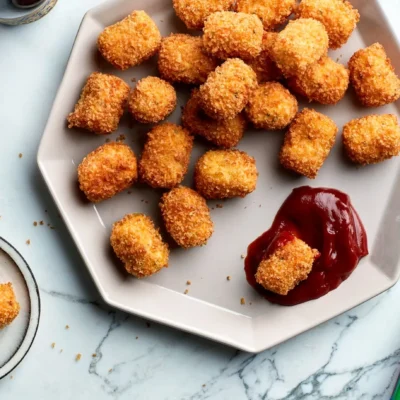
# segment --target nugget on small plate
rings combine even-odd
[[[302,0],[296,11],[296,16],[300,18],[311,18],[319,21],[324,24],[329,37],[329,47],[333,49],[337,49],[346,43],[359,21],[360,17],[357,9],[353,8],[350,2],[345,0]]]
[[[304,109],[297,114],[290,126],[288,131],[285,135],[284,142],[280,154],[280,162],[286,168],[294,171],[311,179],[315,178],[319,170],[322,166],[334,144],[336,135],[338,129],[334,122],[328,117],[311,109]]]
[[[134,118],[136,120],[141,123],[158,123],[167,117],[175,109],[177,101],[176,91],[172,85],[165,81],[157,77],[150,76],[140,80],[132,91],[131,94],[128,105],[129,110]]]
[[[400,129],[397,117],[391,114],[385,114],[383,115],[371,115],[350,121],[343,128],[343,142],[345,150],[349,157],[353,162],[365,165],[380,162],[391,158],[400,154]]]
[[[258,176],[255,159],[244,152],[237,150],[210,150],[203,155],[197,162],[195,168],[195,186],[197,191],[203,196],[208,199],[219,199],[237,197],[244,197],[255,190]]]
[[[358,98],[363,105],[369,107],[373,107],[380,106],[394,102],[400,97],[400,79],[396,74],[390,60],[387,55],[383,46],[378,42],[366,48],[357,51],[351,58],[348,64],[350,72],[350,80],[354,88]]]
[[[173,6],[177,15],[185,24],[188,29],[195,29],[199,30],[203,28],[204,22],[210,14],[220,11],[229,11],[233,6],[236,0],[173,0]]]
[[[11,283],[0,284],[0,329],[2,329],[8,325],[10,325],[13,321],[18,315],[20,310],[20,306],[17,300]]]
[[[187,171],[193,144],[193,138],[186,129],[171,123],[165,123],[155,127],[148,133],[147,138],[139,165],[139,176],[141,181],[146,183],[154,188],[173,188],[181,183]]]
[[[277,82],[268,82],[258,86],[258,88],[254,90],[245,109],[248,119],[256,128],[270,130],[275,130],[282,129],[289,125],[295,116],[298,110],[298,104],[296,99],[287,89]]]
[[[293,239],[278,247],[266,258],[261,261],[255,274],[256,282],[269,291],[282,295],[287,295],[289,291],[295,288],[299,283],[307,278],[312,269],[314,261],[320,254],[317,249],[313,249],[300,239],[293,237]]]
[[[279,25],[284,23],[294,10],[296,4],[296,0],[237,0],[236,5],[236,11],[256,15],[261,19],[265,30],[272,30]]]
[[[289,79],[289,87],[296,92],[306,97],[311,101],[315,101],[322,104],[335,104],[343,98],[349,85],[349,71],[342,65],[335,62],[327,56],[324,56],[318,61],[306,69],[304,73]]]
[[[262,47],[263,29],[262,22],[257,16],[243,13],[227,12],[218,12],[209,16],[205,22],[203,32],[203,44],[206,51],[211,55],[224,60],[237,57],[245,60],[249,60],[253,59],[259,55]]]
[[[161,77],[167,81],[198,85],[205,82],[210,72],[214,71],[218,64],[217,60],[206,53],[203,47],[203,42],[201,37],[197,37],[185,34],[171,34],[170,36],[163,38],[159,54],[158,63],[158,69]]]
[[[277,36],[271,51],[271,55],[276,64],[286,77],[297,75],[305,70],[309,66],[320,59],[323,56],[327,54],[328,46],[328,35],[323,24],[317,20],[306,18],[302,18],[297,20],[291,21],[288,24]]]
[[[143,278],[154,274],[158,272],[164,267],[168,266],[169,253],[168,246],[164,243],[160,234],[149,217],[143,214],[129,214],[113,224],[110,242],[113,249],[118,258],[122,261],[127,272],[138,278]]]
[[[212,118],[220,120],[231,119],[241,112],[247,104],[250,95],[257,85],[257,81],[256,74],[251,67],[247,65],[240,59],[234,58],[226,61],[219,67],[215,71],[210,74],[207,80],[200,88],[201,105],[205,112]]]
[[[105,28],[98,38],[97,44],[100,52],[105,59],[115,67],[121,70],[124,70],[139,64],[156,54],[159,49],[161,42],[161,34],[156,24],[145,11],[134,11],[124,19],[112,25]]]
[[[243,136],[246,126],[246,120],[242,113],[231,119],[227,120],[214,120],[205,114],[201,107],[200,94],[198,89],[193,89],[191,96],[184,108],[182,115],[182,124],[191,134],[200,136],[219,147],[228,148],[236,146]]]
[[[213,222],[212,222],[209,209],[204,198],[195,191],[187,187],[182,186],[173,189],[169,192],[164,194],[161,199],[160,206],[163,219],[167,230],[171,236],[179,246],[186,248],[205,245],[213,232]]]
[[[125,105],[129,95],[130,88],[123,80],[115,76],[95,72],[90,75],[82,91],[78,102],[73,112],[68,115],[68,128],[80,128],[89,130],[97,134],[107,134],[116,130],[124,110]]]

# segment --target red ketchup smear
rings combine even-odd
[[[294,305],[318,298],[337,288],[343,281],[347,279],[356,267],[360,259],[368,254],[366,232],[358,215],[351,203],[348,195],[335,189],[323,188],[312,188],[308,186],[304,186],[295,189],[284,202],[277,214],[271,228],[248,246],[248,252],[245,261],[245,270],[247,281],[253,287],[270,302],[288,306]],[[301,282],[285,296],[270,292],[257,283],[254,276],[262,259],[268,257],[276,249],[294,238],[298,237],[312,247],[318,250],[321,254],[314,262],[312,270],[307,279]]]

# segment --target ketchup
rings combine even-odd
[[[350,276],[361,258],[368,254],[366,232],[358,215],[351,203],[348,195],[335,189],[323,188],[312,188],[307,185],[293,190],[281,207],[276,216],[271,228],[249,245],[247,256],[245,260],[245,272],[248,283],[270,302],[288,306],[297,304],[321,297],[337,287]],[[291,240],[294,236],[306,242],[310,247],[317,249],[321,254],[314,262],[312,270],[307,279],[301,282],[286,295],[280,295],[267,290],[257,283],[254,276],[263,257],[267,257],[278,247]]]

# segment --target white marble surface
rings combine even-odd
[[[0,381],[0,400],[31,399],[49,400],[90,399],[152,399],[230,399],[288,399],[389,399],[400,368],[400,284],[388,292],[341,316],[279,346],[257,355],[248,354],[156,324],[112,310],[103,305],[41,179],[35,161],[38,144],[82,16],[86,10],[98,4],[99,0],[59,0],[59,4],[46,18],[31,25],[13,28],[0,26],[0,216],[0,234],[17,247],[33,269],[40,286],[42,301],[42,318],[37,337],[30,352],[23,362],[11,375]],[[400,0],[381,0],[393,23],[398,24],[400,12]],[[46,221],[44,226],[33,227],[33,221]],[[80,362],[74,361],[77,353],[83,354]],[[48,222],[57,229],[49,229]]]

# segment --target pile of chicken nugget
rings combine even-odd
[[[334,144],[338,129],[332,119],[310,108],[299,111],[296,95],[321,104],[334,105],[342,99],[351,82],[359,102],[366,107],[377,107],[396,101],[400,96],[400,81],[382,45],[378,43],[357,51],[351,58],[347,68],[328,57],[328,49],[338,49],[346,43],[359,21],[359,12],[346,0],[291,0],[172,0],[176,14],[190,30],[202,30],[201,36],[177,33],[162,37],[157,26],[145,11],[135,11],[122,20],[104,29],[98,38],[98,48],[103,57],[118,70],[131,68],[158,54],[159,77],[151,76],[141,79],[133,90],[117,76],[95,72],[89,76],[74,110],[68,117],[69,128],[82,128],[98,134],[109,134],[117,129],[122,115],[126,108],[137,123],[156,124],[149,132],[139,161],[130,147],[122,142],[108,142],[86,156],[78,167],[79,186],[90,202],[99,202],[110,198],[139,181],[163,192],[160,202],[160,210],[167,232],[178,245],[185,248],[204,245],[213,233],[213,224],[206,200],[243,197],[255,190],[258,176],[255,158],[234,148],[242,138],[248,125],[264,130],[285,130],[279,158],[283,167],[312,179],[316,177]],[[149,276],[168,266],[169,248],[149,216],[133,213],[112,225],[111,245],[128,272],[139,278]],[[346,123],[342,135],[344,149],[351,161],[362,165],[384,161],[400,153],[400,129],[396,116],[372,114]],[[194,189],[180,185],[187,172],[195,136],[208,140],[212,148],[200,157],[195,166]],[[176,83],[187,84],[192,93],[182,113],[182,126],[162,122],[177,106]]]

